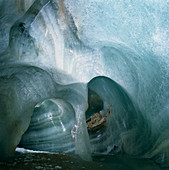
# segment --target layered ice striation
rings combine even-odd
[[[75,143],[71,135],[71,131],[76,123],[75,118],[75,113],[73,107],[67,102],[66,102],[62,99],[57,99],[51,98],[53,99],[47,99],[42,102],[37,104],[35,107],[31,120],[29,127],[27,131],[22,137],[22,139],[20,143],[20,147],[22,147],[30,149],[48,151],[60,153],[67,152],[74,152],[75,150]]]
[[[1,137],[0,140],[1,148],[0,157],[12,154],[19,142],[21,137],[29,126],[30,119],[35,105],[42,100],[54,96],[55,90],[55,83],[47,72],[39,68],[32,66],[14,64],[16,65],[12,65],[1,67],[0,76],[0,95],[1,93],[0,104],[1,111],[0,118],[1,123],[0,126]]]
[[[91,159],[91,153],[100,153],[113,154],[121,152],[143,158],[152,158],[158,163],[165,167],[169,166],[169,83],[169,5],[168,1],[128,1],[78,0],[52,0],[12,1],[12,3],[2,0],[0,4],[0,45],[0,151],[1,158],[12,154],[19,143],[28,148],[60,152],[74,152],[87,160]],[[106,123],[99,129],[87,132],[86,119],[92,117],[96,112],[106,119]],[[65,141],[69,148],[63,149],[64,144],[57,141]],[[57,118],[58,114],[64,115],[61,119]],[[68,142],[64,140],[67,135]],[[64,125],[66,130],[62,130]]]

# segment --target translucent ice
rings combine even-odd
[[[24,132],[27,130],[34,108],[38,103],[50,98],[55,98],[63,100],[71,105],[75,113],[75,123],[72,133],[75,138],[75,152],[80,155],[83,159],[90,159],[90,152],[97,152],[113,154],[122,151],[129,154],[144,158],[152,158],[163,166],[169,166],[169,114],[168,110],[169,106],[169,35],[169,2],[164,0],[156,1],[128,1],[78,0],[39,0],[26,2],[16,1],[9,3],[4,0],[0,0],[0,8],[5,10],[0,10],[0,33],[1,37],[0,42],[0,70],[0,119],[1,123],[0,136],[0,153],[2,157],[11,153],[15,148],[19,142]],[[89,117],[92,116],[97,112],[104,116],[110,111],[110,116],[107,121],[106,125],[96,133],[87,132],[85,116]],[[14,16],[14,14],[18,10],[22,12]]]
[[[28,127],[33,110],[35,105],[42,100],[51,96],[55,97],[54,96],[55,92],[55,86],[54,82],[47,72],[39,68],[33,66],[17,65],[9,65],[11,66],[1,67],[0,72],[0,111],[1,112],[0,117],[0,151],[1,149],[0,156],[2,157],[8,155],[12,153],[19,142],[21,137]]]
[[[75,150],[75,143],[73,139],[72,141],[71,131],[76,123],[75,118],[75,113],[73,107],[67,102],[61,99],[57,99],[51,98],[53,99],[47,99],[40,103],[35,106],[34,112],[28,129],[26,133],[24,134],[20,143],[20,146],[26,148],[37,150],[56,152],[62,153],[65,152],[74,152]]]

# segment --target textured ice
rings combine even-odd
[[[79,154],[83,159],[90,160],[90,154],[94,152],[113,154],[119,152],[124,152],[128,154],[143,158],[151,158],[163,166],[169,166],[169,81],[169,2],[164,0],[156,1],[118,1],[88,0],[84,1],[78,0],[41,0],[23,1],[17,0],[10,3],[4,0],[0,0],[0,72],[0,153],[1,157],[8,156],[13,152],[28,128],[36,105],[50,98],[54,98],[58,100],[62,100],[70,105],[75,113],[75,123],[69,135],[75,136],[75,153]],[[88,134],[85,120],[97,112],[104,114],[110,111],[110,117],[105,127],[96,132]],[[73,117],[69,118],[72,122]]]
[[[22,139],[20,143],[20,147],[39,150],[62,153],[65,152],[74,152],[75,148],[75,143],[72,139],[71,132],[76,122],[75,121],[75,113],[73,107],[67,102],[61,99],[56,99],[52,98],[54,99],[47,99],[40,103],[35,106],[34,112],[31,118],[31,121],[29,127],[27,131],[22,137]]]

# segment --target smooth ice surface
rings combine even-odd
[[[35,107],[28,130],[25,133],[22,137],[20,144],[20,147],[29,148],[29,149],[47,151],[55,152],[59,153],[68,152],[74,152],[75,150],[75,142],[76,141],[72,140],[71,131],[76,123],[75,118],[75,113],[73,107],[67,102],[61,99],[56,99],[52,98],[54,99],[47,99],[42,102],[37,104]]]
[[[88,0],[84,1],[78,0],[38,0],[29,2],[17,0],[10,3],[4,0],[0,0],[0,5],[0,48],[0,115],[0,149],[1,157],[12,153],[29,125],[35,105],[49,98],[56,98],[61,99],[71,104],[74,110],[76,122],[73,129],[72,135],[75,140],[75,152],[85,159],[90,160],[90,152],[115,153],[121,151],[139,157],[148,158],[152,158],[158,163],[165,167],[169,166],[169,90],[169,9],[169,2],[164,0],[157,1],[153,0],[144,2],[139,0],[134,1],[102,0]],[[90,116],[96,112],[105,113],[111,110],[111,114],[105,128],[100,130],[97,135],[92,133],[88,135],[85,120],[85,115]]]

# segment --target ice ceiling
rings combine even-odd
[[[12,155],[18,145],[29,149],[57,152],[74,152],[87,161],[91,159],[91,153],[117,154],[115,153],[122,152],[142,158],[151,158],[164,167],[169,167],[169,47],[169,2],[165,0],[156,1],[154,0],[148,1],[134,0],[136,1],[102,0],[22,0],[0,0],[0,7],[0,154],[1,158]],[[103,116],[110,114],[104,127],[88,134],[86,119],[96,113],[97,111]]]

